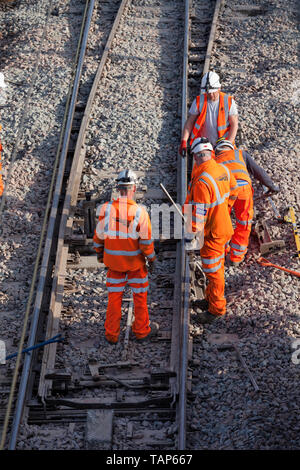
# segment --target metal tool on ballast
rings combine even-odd
[[[234,349],[236,353],[238,358],[241,363],[251,382],[256,392],[260,390],[253,376],[243,358],[237,345],[239,339],[236,334],[224,334],[210,334],[208,337],[208,341],[212,344],[216,345],[219,350]]]
[[[270,261],[262,257],[259,257],[257,260],[258,263],[263,266],[272,267],[279,269],[295,276],[300,277],[300,272],[291,270],[292,269],[285,268],[283,267],[270,262]]]
[[[291,223],[293,228],[294,236],[296,244],[297,249],[297,253],[299,260],[300,258],[300,243],[299,228],[299,224],[297,224],[296,219],[295,212],[293,207],[289,207],[289,215],[283,216],[284,222]]]

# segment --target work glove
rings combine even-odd
[[[194,240],[195,236],[196,236],[196,232],[191,232],[193,233],[187,232],[185,232],[184,235],[184,241],[187,243],[189,243]]]
[[[148,270],[151,275],[154,271],[155,267],[155,261],[148,261]]]
[[[276,186],[276,185],[272,183],[273,184],[269,184],[268,187],[269,192],[276,193],[278,193],[280,190],[279,186]]]
[[[181,140],[181,143],[179,149],[179,153],[183,158],[186,157],[187,153],[187,141],[185,140]]]

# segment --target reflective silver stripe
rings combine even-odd
[[[104,247],[104,251],[108,254],[119,256],[135,256],[139,254],[141,254],[141,250],[132,251],[118,250],[113,250],[105,248]]]
[[[143,293],[148,291],[148,286],[146,287],[137,288],[131,287],[134,294],[135,293]]]
[[[244,166],[246,166],[244,161],[240,159],[240,151],[236,149],[234,150],[235,160],[237,161]]]
[[[126,286],[115,287],[107,286],[108,292],[120,292],[124,291],[125,287]]]
[[[113,203],[113,201],[110,201],[107,205],[107,206],[105,210],[104,227],[104,232],[106,235],[109,231],[109,225],[110,217],[111,207]]]
[[[248,250],[240,251],[232,250],[232,253],[237,256],[239,256],[244,255],[245,251],[246,251]]]
[[[205,94],[201,93],[200,95],[199,106],[199,114],[201,114],[204,104],[205,98]]]
[[[98,238],[103,239],[104,237],[103,238],[104,233],[102,229],[101,231],[102,220],[100,223],[99,221],[96,227],[96,233],[98,237]]]
[[[134,283],[144,284],[148,282],[148,276],[144,277],[146,278],[136,278],[128,279],[128,282],[129,284]]]
[[[248,221],[243,221],[239,220],[236,216],[236,222],[240,224],[241,225],[247,225],[252,223],[252,219]]]
[[[96,248],[101,247],[103,247],[103,244],[98,244],[100,243],[93,242],[93,246]]]
[[[235,248],[242,251],[248,248],[247,247],[247,246],[240,245],[234,244],[236,243],[231,243],[231,247],[234,248]]]
[[[137,233],[133,234],[120,231],[109,230],[105,232],[105,235],[112,237],[124,239],[128,239],[129,238],[137,240],[138,239],[138,235]]]
[[[229,119],[228,121],[229,113],[229,96],[225,94],[224,99],[225,118],[225,125],[221,126],[218,126],[217,130],[219,131],[224,130],[228,127],[229,127]]]
[[[203,176],[204,176],[210,180],[213,185],[214,186],[217,198],[217,201],[220,201],[221,199],[220,193],[217,184],[212,176],[206,172],[203,172],[200,177]]]
[[[140,207],[139,206],[136,212],[132,228],[132,234],[137,233],[136,230],[138,223],[139,225],[140,216],[141,218],[142,208]]]
[[[198,123],[196,121],[195,126],[198,131],[200,129],[200,125],[196,124]]]
[[[202,178],[201,177],[197,180],[200,181],[204,182],[209,188],[209,184],[206,182],[208,181],[206,181]]]
[[[215,258],[208,258],[210,259],[202,257],[201,256],[202,263],[210,265],[211,264],[213,264],[217,262],[221,259],[224,258],[224,254],[220,255],[219,257]]]
[[[243,173],[247,175],[249,175],[247,171],[242,169],[234,169],[236,170],[231,170],[233,174],[234,173],[239,173],[239,172]]]
[[[203,270],[205,273],[214,272],[218,271],[222,266],[222,261],[219,263],[220,264],[212,268],[204,268],[203,266]]]
[[[106,281],[113,284],[119,284],[123,282],[126,282],[127,280],[126,276],[125,278],[120,279],[112,278],[107,278],[107,280]]]
[[[151,245],[149,244],[153,243],[154,240],[153,239],[147,240],[140,239],[139,242],[140,244],[147,245]]]
[[[240,187],[245,186],[249,184],[246,180],[237,180],[237,186]]]
[[[154,256],[155,258],[155,252],[154,252],[149,255],[147,255],[147,258],[152,259]]]

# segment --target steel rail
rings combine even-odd
[[[214,40],[218,18],[221,6],[222,6],[223,0],[217,0],[215,6],[214,16],[213,17],[208,44],[205,61],[203,69],[203,75],[209,71],[211,56]]]
[[[124,10],[127,4],[128,0],[123,0],[120,6],[107,42],[90,92],[78,136],[67,189],[62,214],[59,230],[57,252],[56,256],[54,278],[52,287],[50,309],[50,313],[47,326],[46,339],[57,333],[59,326],[63,286],[63,280],[60,284],[60,277],[64,277],[68,247],[64,247],[64,240],[67,221],[70,222],[70,210],[76,206],[83,167],[85,155],[85,149],[84,144],[89,123],[90,122],[92,106],[97,92],[99,82],[102,75],[113,40]],[[48,368],[54,366],[51,362],[56,353],[56,344],[54,343],[45,347],[42,363],[38,393],[42,400],[46,397],[52,382],[50,379],[45,380],[44,377]]]
[[[187,373],[188,351],[189,329],[189,310],[185,307],[189,300],[186,300],[186,293],[189,293],[189,285],[185,282],[189,277],[189,269],[188,258],[186,255],[184,238],[183,235],[177,249],[180,277],[180,330],[180,339],[179,378],[179,392],[178,415],[178,450],[184,450],[186,441],[186,393]],[[189,39],[189,22],[190,0],[185,0],[184,44],[183,61],[183,74],[182,97],[182,112],[181,123],[183,128],[186,120],[187,112],[188,90],[188,61]],[[187,158],[183,158],[178,156],[180,181],[179,186],[179,200],[181,205],[184,204],[187,190]]]
[[[77,65],[74,79],[72,92],[66,120],[64,124],[64,134],[61,151],[59,152],[60,158],[57,174],[57,179],[52,204],[48,226],[44,251],[40,271],[40,275],[37,290],[36,299],[32,316],[32,320],[28,343],[28,348],[33,346],[36,340],[36,335],[40,314],[43,293],[46,281],[52,241],[55,225],[56,216],[59,204],[61,189],[63,181],[66,158],[69,142],[72,122],[74,114],[77,96],[86,48],[88,34],[95,2],[95,0],[86,3],[76,56]],[[15,449],[18,432],[23,412],[32,359],[32,353],[28,353],[25,358],[23,367],[18,396],[9,445],[9,450]],[[2,446],[4,445],[7,429],[7,423],[4,424],[4,433],[2,433]],[[18,358],[20,357],[22,351],[19,351]],[[80,47],[79,58],[78,51]]]
[[[180,243],[178,257],[180,263],[181,283],[181,300],[180,304],[181,310],[180,328],[181,334],[180,361],[179,374],[180,372],[179,389],[178,418],[178,450],[186,450],[186,413],[188,356],[190,312],[189,305],[190,279],[190,273],[189,258],[185,251],[184,236]],[[190,1],[186,0],[185,5],[185,23],[183,65],[182,109],[182,128],[183,130],[187,115],[188,79],[188,52],[189,30],[189,15]],[[223,0],[217,0],[216,3],[210,33],[203,70],[203,74],[208,72],[219,13]],[[185,202],[187,186],[187,159],[180,156],[178,158],[179,162],[178,166],[180,174],[180,187],[179,196],[181,204]]]

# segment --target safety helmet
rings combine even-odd
[[[230,149],[234,150],[234,147],[230,140],[223,139],[218,142],[218,140],[215,146],[215,150],[220,150],[224,147],[230,147]]]
[[[213,72],[208,72],[204,74],[204,75],[201,82],[201,90],[206,92],[207,93],[212,93],[218,91],[218,90],[221,86],[219,76],[217,73]]]
[[[119,174],[116,180],[118,186],[128,186],[133,185],[137,183],[137,177],[135,173],[131,170],[125,169],[127,170],[122,170]]]
[[[213,151],[213,148],[211,144],[207,138],[205,137],[201,137],[194,140],[191,147],[191,152],[194,153],[198,153],[202,151],[202,150],[207,151]]]
[[[0,88],[6,88],[7,86],[7,85],[4,80],[4,74],[0,72]]]

